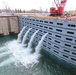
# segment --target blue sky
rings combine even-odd
[[[40,9],[40,7],[44,10],[48,9],[49,12],[49,8],[52,6],[52,2],[55,0],[0,0],[0,8],[4,8],[4,3],[7,4],[8,4],[8,6],[12,9],[16,9],[14,8],[27,10],[34,9]],[[65,10],[76,10],[76,1],[74,0],[67,0],[66,7],[65,5]]]

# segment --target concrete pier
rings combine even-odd
[[[4,35],[17,34],[19,31],[18,20],[18,16],[0,16],[0,35]]]

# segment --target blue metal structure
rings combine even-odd
[[[30,39],[31,35],[37,30],[39,30],[39,34],[38,32],[34,40],[34,43],[37,44],[40,39],[43,35],[43,34],[48,33],[48,34],[45,39],[43,43],[43,44],[42,48],[49,52],[50,53],[54,55],[60,59],[61,59],[68,62],[69,63],[74,64],[72,65],[76,65],[76,22],[74,21],[65,20],[63,21],[64,20],[59,20],[47,18],[40,18],[32,17],[26,16],[28,17],[22,16],[19,17],[19,21],[20,31],[24,26],[28,26],[27,27],[24,33],[30,28],[32,28],[32,29],[28,35],[28,39]]]

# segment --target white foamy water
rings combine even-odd
[[[28,45],[28,47],[23,47],[23,45],[21,43],[18,43],[18,40],[14,40],[11,42],[8,43],[7,47],[8,47],[9,50],[8,52],[4,52],[2,55],[5,56],[5,55],[7,56],[7,55],[10,55],[11,54],[10,58],[2,62],[2,63],[0,63],[0,67],[4,66],[9,64],[14,63],[14,64],[21,63],[22,65],[28,68],[29,66],[33,66],[34,64],[37,64],[39,62],[40,54],[39,52],[41,48],[43,41],[45,37],[47,35],[47,33],[45,35],[43,35],[37,46],[36,46],[35,51],[34,53],[31,53],[32,50],[31,46],[34,39],[34,38],[36,34],[38,32],[38,30],[32,35]],[[30,28],[28,31],[30,31],[32,29]],[[12,53],[12,54],[11,53]]]
[[[24,31],[27,26],[23,27],[23,28],[18,35],[18,39],[16,39],[20,42],[21,42],[21,38]]]
[[[1,47],[0,50],[0,52],[4,52],[7,51],[6,47]]]
[[[0,54],[0,58],[10,55],[12,53],[9,51],[1,53]]]
[[[6,66],[10,64],[15,62],[17,60],[13,57],[10,58],[6,60],[1,63],[0,62],[0,67]]]
[[[8,44],[8,46],[9,48],[12,53],[12,55],[13,55],[15,59],[18,59],[14,62],[18,62],[17,61],[19,62],[26,67],[28,67],[28,65],[32,65],[31,66],[39,62],[38,57],[39,59],[39,55],[37,54],[33,54],[29,52],[33,50],[30,48],[23,47],[21,43],[20,45],[16,40],[13,41]]]
[[[28,34],[32,28],[29,28],[27,32],[25,34],[22,41],[22,44],[24,44],[27,39]]]

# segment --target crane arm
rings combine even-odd
[[[54,2],[56,6],[56,8],[55,7],[50,8],[50,12],[52,15],[58,14],[58,15],[62,15],[64,11],[65,5],[66,4],[67,0],[54,0]],[[57,8],[57,9],[56,9]]]
[[[59,5],[59,0],[57,0],[57,3],[56,0],[53,1],[55,2],[57,9]]]
[[[64,4],[68,1],[66,0],[60,0],[60,3],[59,0],[54,0],[55,4],[57,8],[61,6],[60,5]]]

